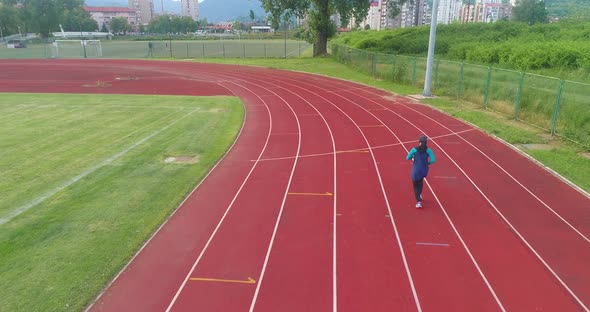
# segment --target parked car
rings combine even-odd
[[[7,47],[10,48],[26,48],[26,44],[25,41],[17,39],[12,39],[7,42]]]

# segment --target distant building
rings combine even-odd
[[[438,9],[437,18],[437,23],[442,24],[448,24],[455,20],[459,20],[459,16],[461,8],[463,4],[463,0],[440,0]]]
[[[137,18],[136,11],[126,7],[99,7],[83,6],[84,10],[90,14],[92,18],[96,21],[100,29],[104,24],[110,31],[110,23],[113,18],[122,17],[127,19],[128,23],[135,29],[138,23]]]
[[[400,13],[401,19],[401,28],[408,27],[419,26],[421,25],[430,24],[431,18],[431,11],[429,6],[426,0],[414,0],[413,4],[408,2],[403,5]]]
[[[459,18],[462,23],[479,22],[495,22],[501,19],[510,19],[511,15],[511,9],[512,7],[510,3],[504,3],[500,0],[477,0],[474,5],[463,5],[461,9]]]
[[[128,0],[128,7],[135,11],[138,25],[148,25],[154,17],[154,5],[153,0]]]
[[[193,20],[198,21],[199,19],[199,5],[198,0],[181,0],[181,15],[184,16],[190,16]]]
[[[371,30],[380,30],[381,28],[381,8],[379,2],[371,2],[369,10],[366,19],[359,25],[363,28],[365,28],[367,24]]]

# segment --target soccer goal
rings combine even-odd
[[[100,40],[55,40],[52,45],[52,58],[83,58],[85,57],[90,58],[102,57],[102,48]]]

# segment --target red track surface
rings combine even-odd
[[[312,75],[251,67],[171,62],[121,61],[12,60],[0,62],[0,91],[23,92],[116,93],[205,95],[237,95],[246,107],[246,120],[239,138],[227,155],[90,308],[94,311],[485,311],[589,311],[590,293],[590,199],[511,148],[464,123],[428,107],[361,85]],[[424,195],[425,209],[415,210],[409,174],[410,164],[404,158],[421,133],[428,135],[437,160],[430,173]],[[133,76],[134,80],[115,79]]]

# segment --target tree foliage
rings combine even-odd
[[[84,31],[95,31],[98,27],[97,23],[91,19],[90,15],[82,9],[85,0],[0,0],[2,4],[0,7],[0,22],[3,32],[6,31],[5,35],[18,32],[19,26],[24,34],[31,32],[40,34],[44,37],[48,37],[53,32],[60,30],[59,25],[61,24],[66,30],[79,31],[81,26]]]
[[[191,17],[185,16],[181,17],[169,15],[162,15],[157,18],[152,20],[148,26],[148,32],[153,33],[159,34],[176,33],[189,33],[194,32],[207,21],[194,21]]]
[[[546,9],[544,0],[518,0],[516,6],[512,10],[513,20],[527,23],[528,25],[532,25],[536,23],[544,23],[548,22],[548,14]]]
[[[308,38],[316,44],[314,55],[321,55],[327,53],[327,40],[335,35],[336,24],[331,18],[334,14],[338,14],[340,24],[346,26],[352,17],[358,25],[366,16],[369,9],[371,0],[262,0],[262,6],[269,15],[269,20],[273,28],[277,30],[282,21],[288,20],[293,16],[301,18],[307,18],[308,24]]]
[[[578,22],[537,24],[530,26],[523,23],[509,22],[502,21],[494,23],[478,23],[438,25],[435,53],[442,58],[484,64],[498,64],[512,68],[524,70],[533,69],[581,69],[590,68],[590,22]],[[408,55],[426,55],[428,47],[429,26],[422,26],[392,30],[353,32],[340,35],[331,42],[369,51],[382,53]]]
[[[115,34],[117,34],[121,33],[125,34],[126,32],[131,30],[131,26],[129,24],[127,19],[123,17],[118,17],[111,19],[110,26],[111,31]]]

